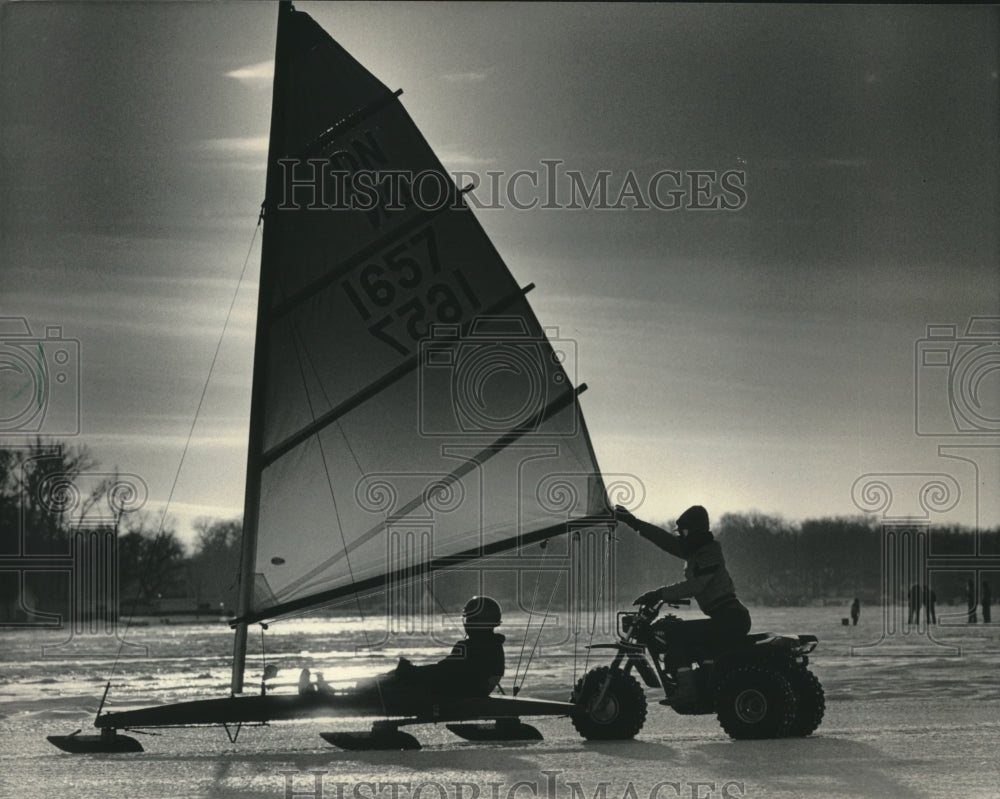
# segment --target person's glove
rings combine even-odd
[[[636,598],[633,603],[635,605],[646,606],[650,606],[660,601],[661,597],[661,589],[656,589],[654,590],[648,591]]]
[[[624,522],[635,529],[639,520],[627,509],[619,504],[615,506],[614,514],[617,521]]]

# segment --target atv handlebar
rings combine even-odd
[[[652,621],[656,617],[663,606],[678,608],[682,606],[690,606],[692,600],[688,599],[678,599],[667,602],[662,600],[658,600],[653,603],[639,606],[638,614],[643,617],[648,621]]]
[[[665,602],[660,598],[649,604],[639,605],[638,610],[634,612],[622,611],[618,613],[618,624],[619,636],[624,640],[633,640],[637,635],[641,637],[657,617],[662,607],[666,605],[672,607],[688,606],[692,603],[690,599],[681,599]],[[670,619],[675,617],[668,614],[665,618]]]

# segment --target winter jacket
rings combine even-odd
[[[672,534],[654,525],[637,520],[636,530],[645,538],[669,553],[686,561],[683,581],[660,588],[662,600],[669,602],[693,596],[703,613],[710,616],[722,607],[735,601],[735,587],[726,567],[722,549],[710,531],[692,533],[683,538]]]
[[[450,654],[434,665],[399,667],[396,672],[406,681],[416,683],[432,693],[465,696],[488,696],[495,688],[505,671],[504,636],[493,632],[473,631],[468,637],[455,643]]]

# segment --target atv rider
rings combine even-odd
[[[697,699],[697,690],[691,664],[695,658],[695,649],[709,647],[713,652],[739,643],[751,629],[750,613],[736,598],[734,584],[726,568],[721,546],[711,534],[708,513],[704,507],[695,505],[687,509],[677,520],[678,536],[638,519],[625,508],[616,505],[615,517],[665,551],[686,561],[683,581],[644,593],[633,602],[637,605],[651,605],[659,601],[672,602],[692,596],[708,618],[679,622],[673,619],[664,619],[654,624],[655,640],[666,644],[667,666],[676,670],[678,686],[668,701],[674,706],[691,703]]]
[[[496,688],[505,671],[504,636],[493,631],[501,622],[501,608],[495,600],[486,596],[474,596],[465,604],[462,614],[466,637],[455,643],[450,654],[438,663],[420,666],[415,665],[402,656],[394,670],[358,682],[358,692],[377,694],[382,703],[410,700],[428,695],[478,697],[488,696]],[[332,693],[332,689],[318,673],[315,686],[309,683],[309,670],[303,670],[299,685],[299,693],[309,693],[315,690]]]

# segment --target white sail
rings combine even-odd
[[[567,522],[607,512],[605,493],[571,380],[518,285],[394,93],[372,76],[306,15],[283,3],[279,14],[245,515],[244,580],[238,621],[245,637],[245,623],[299,611],[355,591],[382,587],[416,567],[430,568],[564,532]],[[392,553],[389,532],[402,522],[422,525],[428,533],[420,552]],[[243,664],[238,640],[233,690]]]

